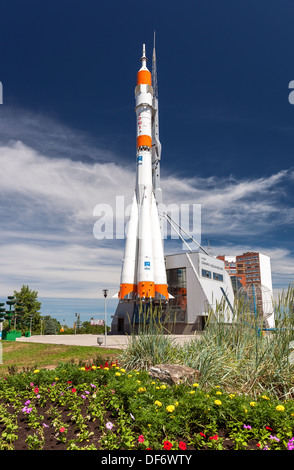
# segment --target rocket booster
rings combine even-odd
[[[159,299],[168,300],[169,297],[164,259],[163,243],[153,178],[152,165],[152,135],[154,135],[154,116],[152,78],[151,74],[147,67],[147,60],[145,50],[145,45],[143,45],[143,53],[141,59],[141,67],[137,74],[137,85],[135,89],[136,111],[137,142],[136,165],[136,181],[126,239],[121,275],[121,280],[119,296],[121,301]]]

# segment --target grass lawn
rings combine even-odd
[[[12,341],[1,341],[0,347],[2,347],[2,365],[0,362],[0,378],[7,374],[11,368],[15,371],[22,371],[32,367],[39,368],[53,367],[65,362],[82,362],[89,363],[98,357],[103,361],[109,359],[114,360],[122,352],[117,349],[104,349],[95,347],[64,345],[57,345],[33,343],[24,343]]]

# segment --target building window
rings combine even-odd
[[[211,278],[211,272],[206,270],[202,269],[202,276],[208,278],[212,279]]]
[[[223,281],[223,275],[217,273],[213,273],[213,279],[216,280],[224,282]]]

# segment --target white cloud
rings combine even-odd
[[[31,141],[36,143],[36,134],[40,132],[39,148],[25,144],[20,140],[1,143],[0,148],[1,182],[0,189],[1,246],[0,251],[2,296],[8,295],[23,284],[28,284],[38,291],[41,296],[97,298],[97,292],[107,285],[114,294],[119,284],[120,271],[124,240],[96,240],[93,234],[93,227],[97,218],[93,217],[93,211],[97,204],[108,204],[113,208],[114,214],[122,219],[124,214],[115,214],[116,196],[125,197],[125,208],[130,204],[135,184],[135,169],[118,164],[118,155],[108,161],[109,154],[100,149],[95,150],[103,161],[77,159],[79,154],[83,155],[83,137],[77,137],[70,143],[67,138],[62,139],[62,131],[67,136],[71,135],[70,131],[56,125],[50,127],[53,136],[59,135],[59,151],[52,157],[52,146],[46,144],[46,132],[31,116],[29,123],[35,132]],[[184,179],[174,176],[162,178],[163,197],[165,205],[191,203],[202,204],[202,232],[207,236],[216,234],[226,240],[215,254],[233,254],[254,249],[270,255],[272,259],[273,278],[278,287],[287,286],[293,277],[293,255],[289,249],[272,247],[265,243],[266,251],[261,243],[252,242],[254,236],[266,240],[266,235],[284,226],[293,228],[294,210],[285,195],[284,185],[293,179],[293,172],[284,170],[268,177],[238,180],[213,176],[205,179],[197,177]],[[27,133],[23,129],[21,133],[27,143]],[[74,159],[64,157],[70,154],[74,153]],[[238,239],[241,235],[243,244],[238,245]],[[179,241],[177,252],[182,248]],[[283,203],[277,203],[283,197]]]

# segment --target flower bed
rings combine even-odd
[[[242,395],[230,394],[217,387],[209,391],[202,389],[199,384],[170,386],[151,379],[146,371],[127,371],[115,363],[107,363],[102,366],[81,367],[67,364],[61,365],[54,370],[40,370],[12,375],[0,381],[0,449],[73,450],[83,449],[112,450],[244,450],[249,449],[294,450],[294,400],[281,402],[264,394],[255,399]]]

